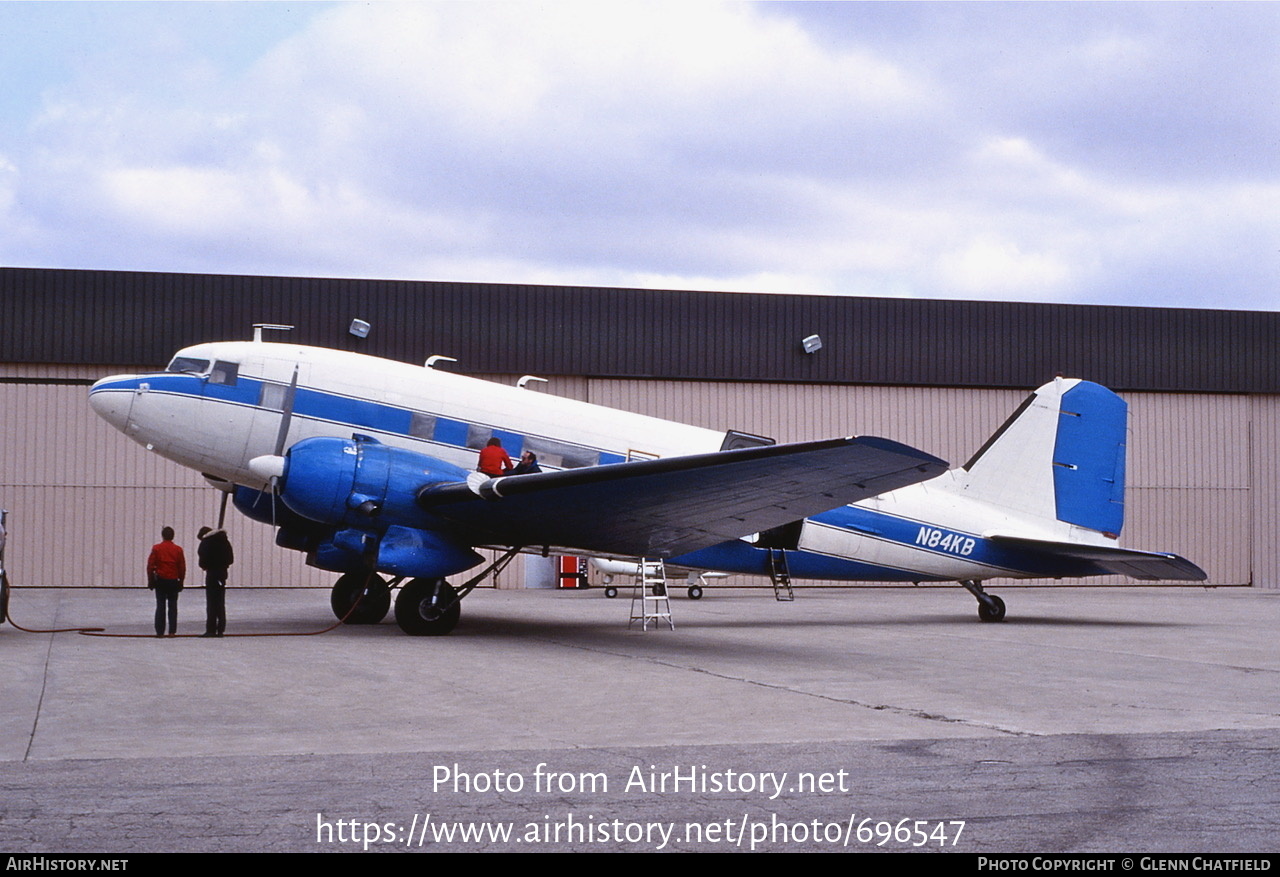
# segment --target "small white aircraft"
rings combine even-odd
[[[606,596],[612,598],[617,596],[619,589],[614,579],[619,576],[628,577],[638,582],[644,575],[644,561],[621,561],[608,558],[591,557],[588,564],[603,574]],[[665,564],[664,574],[674,572],[685,576],[688,597],[693,600],[702,599],[704,587],[712,579],[725,579],[731,574],[719,571],[687,569]]]
[[[394,361],[348,352],[263,341],[259,327],[252,342],[207,343],[184,348],[162,373],[105,377],[90,390],[90,404],[101,417],[150,450],[202,473],[246,515],[277,527],[277,545],[306,552],[308,564],[340,573],[330,601],[336,615],[358,623],[377,623],[387,614],[396,585],[395,618],[406,634],[445,635],[458,623],[461,598],[520,552],[582,554],[617,559],[660,558],[685,568],[792,578],[869,581],[957,581],[974,595],[983,621],[1003,620],[1005,604],[982,588],[984,579],[1127,575],[1142,579],[1205,580],[1205,572],[1178,555],[1121,549],[1127,404],[1104,386],[1062,377],[1037,389],[965,466],[956,469],[928,454],[885,439],[866,436],[784,445],[737,431],[722,433],[441,371]],[[478,449],[498,437],[511,457],[533,450],[544,472],[495,478],[475,471]],[[444,579],[483,564],[476,547],[505,549],[500,558],[455,590]]]

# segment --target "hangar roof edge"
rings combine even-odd
[[[289,340],[417,362],[435,353],[456,356],[460,372],[675,379],[954,386],[1033,387],[1059,373],[1086,378],[1122,390],[1280,393],[1280,367],[1274,354],[1280,337],[1280,313],[1231,310],[671,290],[519,284],[0,267],[0,358],[7,362],[130,365],[165,362],[175,349],[203,341],[248,338],[252,322],[295,324]],[[353,318],[371,323],[369,338],[359,340],[346,332]],[[817,333],[823,349],[805,354],[800,340]]]

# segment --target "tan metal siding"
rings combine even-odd
[[[25,384],[0,384],[0,403],[3,419],[0,429],[6,451],[0,462],[0,484],[53,485],[103,485],[132,484],[189,486],[201,482],[199,476],[144,450],[96,416],[88,404],[87,387],[71,385]]]
[[[1130,406],[1129,457],[1124,545],[1179,553],[1202,565],[1213,584],[1244,584],[1253,581],[1250,541],[1253,524],[1250,425],[1252,414],[1248,396],[1133,393],[1124,395]]]
[[[1129,440],[1129,484],[1136,488],[1248,488],[1251,477],[1249,461],[1249,427],[1251,408],[1249,397],[1232,395],[1211,395],[1129,393],[1123,394],[1130,407]]]
[[[1280,522],[1280,478],[1277,474],[1277,462],[1280,458],[1280,396],[1267,395],[1251,397],[1252,430],[1251,437],[1251,493],[1252,529],[1250,533],[1250,546],[1254,586],[1275,589],[1280,587],[1280,559],[1277,555],[1277,529]]]
[[[174,527],[194,569],[195,533],[201,525],[215,525],[221,493],[205,484],[199,475],[148,452],[100,420],[88,406],[85,386],[0,383],[0,441],[5,451],[0,457],[0,505],[9,510],[11,537],[5,559],[15,585],[57,585],[138,586],[147,552],[166,523]],[[305,567],[302,555],[274,547],[272,530],[228,509],[227,526],[238,556],[231,582],[240,585],[328,585],[333,576]],[[193,571],[189,579],[198,584],[202,579]]]
[[[149,486],[144,487],[20,486],[0,485],[0,503],[10,511],[6,565],[15,586],[144,586],[144,565],[150,546],[159,540],[159,530],[166,525],[174,526],[177,541],[187,553],[189,585],[204,583],[196,564],[196,533],[200,526],[216,524],[218,493],[213,488]],[[275,547],[271,529],[228,510],[227,529],[237,556],[231,575],[232,586],[331,586],[333,575],[306,567],[302,555]]]
[[[0,442],[0,504],[11,510],[13,533],[8,560],[15,582],[29,584],[136,585],[146,552],[166,522],[178,530],[180,543],[193,553],[195,529],[214,522],[220,495],[197,475],[149,453],[98,419],[88,406],[86,386],[0,382]],[[1280,451],[1280,397],[1126,394],[1132,411],[1125,545],[1180,553],[1203,565],[1213,583],[1244,583],[1276,588],[1280,575],[1271,547],[1280,509],[1273,464]],[[959,466],[994,431],[1025,396],[1024,391],[557,378],[534,389],[719,429],[734,428],[792,441],[852,434],[879,434],[925,449]],[[301,555],[274,547],[271,530],[228,510],[228,527],[238,554],[232,585],[329,585],[333,575],[306,567]],[[503,577],[504,585],[518,585],[522,581],[518,564]],[[73,376],[55,367],[47,376],[57,379]]]
[[[1223,395],[1125,394],[1131,411],[1124,546],[1182,554],[1202,566],[1215,584],[1243,584],[1253,580],[1250,556],[1251,511],[1249,449],[1249,398]],[[875,434],[898,440],[938,455],[955,466],[963,465],[1026,397],[1023,391],[898,387],[848,387],[645,381],[595,380],[590,401],[693,422],[712,429],[734,428],[771,435],[782,441],[799,441],[848,434]],[[1083,580],[1093,584],[1117,584],[1133,580],[1109,575]]]
[[[1027,394],[1020,391],[891,387],[594,380],[589,401],[691,423],[718,430],[735,429],[769,435],[781,442],[813,440],[849,435],[881,435],[938,455],[955,465],[962,465],[1007,418]]]

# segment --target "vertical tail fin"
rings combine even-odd
[[[1036,390],[965,466],[962,491],[968,496],[1014,511],[1118,536],[1123,526],[1127,413],[1127,403],[1101,385],[1075,379],[1058,379]]]

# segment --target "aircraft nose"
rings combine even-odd
[[[134,395],[130,388],[121,386],[122,376],[112,376],[98,381],[90,388],[89,404],[98,415],[121,431],[127,428],[130,411]]]

